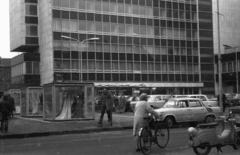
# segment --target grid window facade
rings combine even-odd
[[[170,81],[183,82],[187,81],[194,82],[199,82],[199,63],[198,58],[199,56],[196,1],[182,1],[180,2],[139,0],[125,1],[117,1],[69,0],[53,0],[53,26],[54,66],[55,72],[71,72],[70,77],[71,80],[78,80],[81,72],[84,72],[83,77],[86,81]],[[62,35],[71,37],[79,41],[72,40],[61,38]],[[99,40],[85,42],[84,40],[91,38],[99,38]]]

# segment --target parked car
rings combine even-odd
[[[236,106],[240,105],[240,94],[232,93],[225,93],[225,94],[227,98],[227,100],[230,104],[230,106]]]
[[[161,116],[161,121],[162,121],[166,122],[169,127],[172,127],[174,123],[187,122],[199,122],[204,121],[205,123],[212,122],[213,122],[215,117],[219,117],[222,113],[220,107],[212,107],[206,106],[204,105],[202,100],[197,98],[174,98],[170,99],[164,104],[162,108],[154,110]]]
[[[168,99],[171,98],[171,95],[148,95],[148,97],[147,101],[153,109],[156,109],[161,108]],[[137,101],[134,101],[130,102],[130,107],[132,111],[134,111],[136,103],[137,103]]]
[[[206,96],[208,95],[198,94],[191,94],[187,95],[173,95],[173,98],[187,98],[185,97],[190,98],[197,98],[201,99],[206,106],[215,107],[219,106],[218,105],[218,101],[216,100],[210,99]]]

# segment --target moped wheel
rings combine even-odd
[[[139,139],[140,137],[140,148],[142,152],[144,155],[148,155],[150,153],[151,149],[151,137],[150,137],[148,129],[146,127],[142,129],[141,133]]]
[[[163,124],[160,125],[162,126],[158,125],[155,131],[156,141],[157,145],[161,148],[162,148],[166,147],[169,141],[170,136],[169,131],[169,129],[167,125]]]
[[[193,147],[193,149],[196,155],[208,155],[211,150],[211,147],[209,146],[205,147]]]

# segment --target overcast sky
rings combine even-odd
[[[5,58],[11,58],[17,55],[19,53],[14,52],[10,52],[10,40],[9,21],[9,0],[1,0],[1,5],[0,14],[2,15],[1,20],[0,28],[1,32],[0,43],[0,57]]]

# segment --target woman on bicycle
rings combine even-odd
[[[139,136],[138,134],[141,127],[148,126],[148,124],[147,120],[145,120],[142,118],[149,116],[149,113],[157,117],[160,117],[159,114],[152,109],[147,101],[147,95],[146,93],[142,93],[140,96],[140,101],[137,102],[135,108],[134,118],[133,127],[133,136],[135,136],[136,142],[136,151],[140,151],[139,142],[140,141]]]

